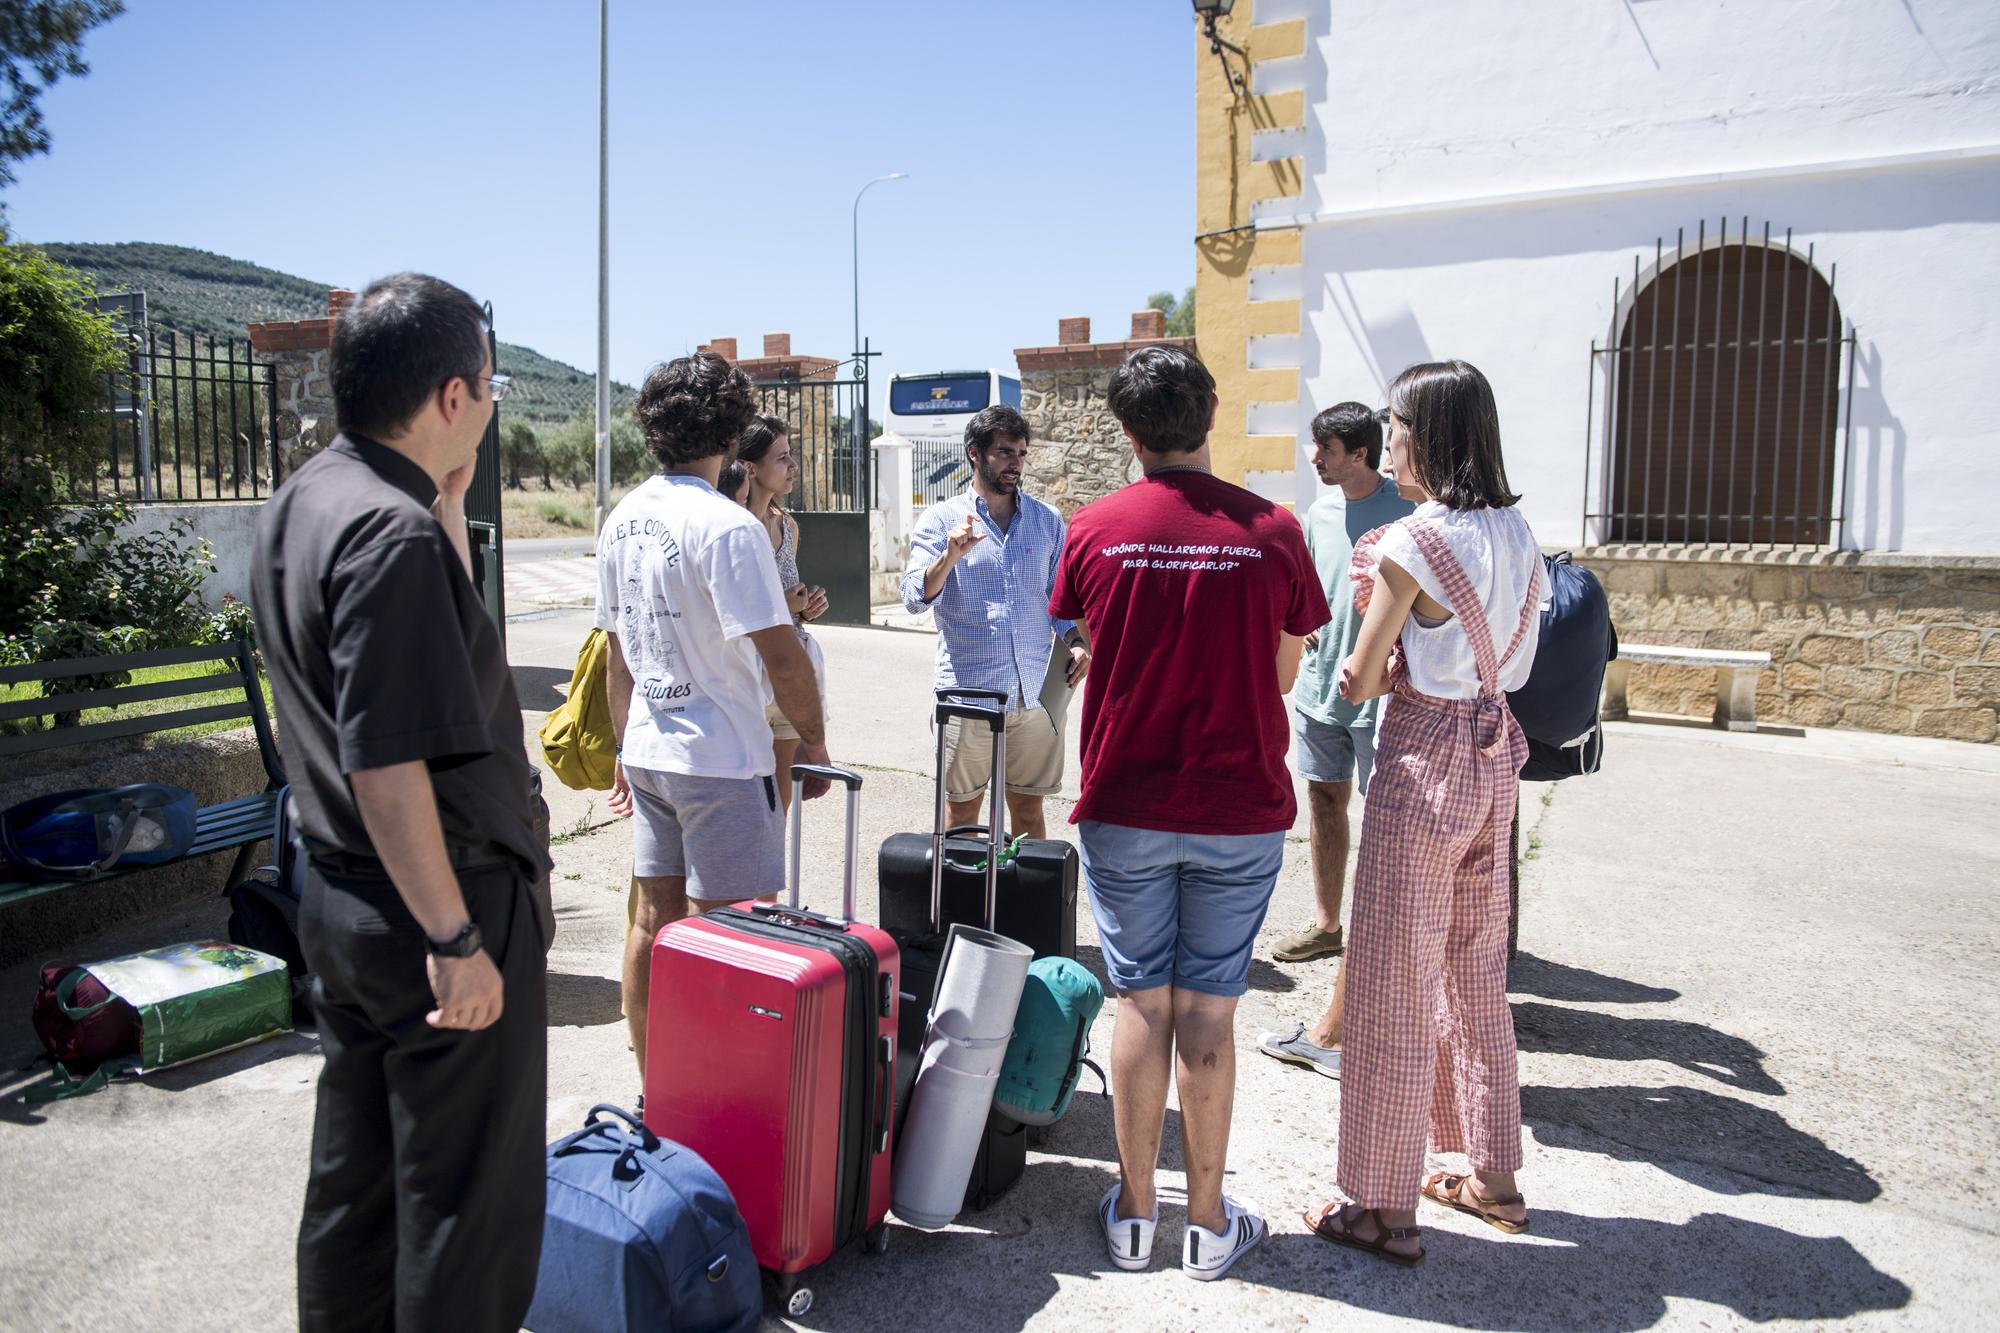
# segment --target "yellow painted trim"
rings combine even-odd
[[[1243,435],[1224,446],[1217,445],[1211,436],[1211,460],[1216,475],[1240,485],[1251,471],[1288,471],[1296,467],[1298,443],[1293,437],[1280,435]]]
[[[1258,234],[1257,241],[1255,267],[1264,267],[1299,264],[1302,259],[1301,233],[1297,228]]]
[[[1290,198],[1299,196],[1302,190],[1302,159],[1297,156],[1251,163],[1246,174],[1246,191],[1251,202],[1274,198]]]
[[[1246,336],[1299,334],[1301,325],[1301,302],[1295,299],[1247,302],[1244,327]],[[1201,310],[1197,298],[1197,318]]]
[[[1286,436],[1250,436],[1245,428],[1247,407],[1255,402],[1297,402],[1300,374],[1292,369],[1249,369],[1248,338],[1299,333],[1302,303],[1294,299],[1251,302],[1248,278],[1252,270],[1300,263],[1301,239],[1295,230],[1258,233],[1247,229],[1253,202],[1301,194],[1303,160],[1295,156],[1264,163],[1251,160],[1255,132],[1304,125],[1307,105],[1303,91],[1252,97],[1235,93],[1197,26],[1193,46],[1196,104],[1196,234],[1243,228],[1196,242],[1197,350],[1215,378],[1221,406],[1210,442],[1218,475],[1241,485],[1249,471],[1288,470],[1295,466],[1297,443]],[[1257,0],[1239,0],[1232,15],[1219,23],[1217,31],[1261,60],[1296,55],[1305,51],[1304,20],[1253,27]],[[1244,59],[1229,56],[1230,68],[1247,80],[1251,72]]]
[[[1304,18],[1251,27],[1245,45],[1253,62],[1303,55],[1306,44],[1306,26]]]
[[[1244,404],[1272,402],[1295,402],[1298,396],[1298,369],[1294,368],[1245,369],[1242,379]]]

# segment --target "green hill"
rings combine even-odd
[[[220,337],[243,337],[249,322],[322,318],[326,315],[326,292],[331,284],[309,280],[193,248],[151,243],[92,244],[54,243],[39,246],[53,258],[88,275],[101,292],[144,290],[152,323]],[[512,376],[515,385],[505,407],[506,414],[541,425],[559,423],[593,406],[594,374],[548,358],[520,344],[498,342],[498,369]],[[631,405],[635,390],[613,381],[613,407]],[[496,321],[505,327],[504,312],[496,312]]]

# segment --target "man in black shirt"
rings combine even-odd
[[[403,274],[377,281],[343,311],[333,331],[331,376],[342,435],[279,488],[258,520],[253,593],[302,847],[301,945],[314,974],[324,1059],[297,1267],[301,1329],[517,1329],[532,1298],[542,1233],[546,1078],[545,949],[527,887],[549,864],[530,826],[528,769],[518,702],[499,636],[473,590],[463,501],[482,436],[508,381],[494,374],[482,311],[465,293],[430,276]]]

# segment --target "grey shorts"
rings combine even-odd
[[[724,902],[742,901],[782,891],[784,876],[784,825],[772,777],[713,778],[626,767],[634,804],[634,875],[642,877],[685,877],[688,898]]]
[[[1294,722],[1297,762],[1300,776],[1311,782],[1335,783],[1358,779],[1358,786],[1364,798],[1367,791],[1374,753],[1374,730],[1373,726],[1353,727],[1322,721],[1295,709]]]

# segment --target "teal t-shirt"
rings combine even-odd
[[[1399,496],[1395,483],[1385,477],[1376,491],[1364,499],[1350,502],[1338,489],[1315,503],[1309,510],[1304,528],[1307,545],[1321,580],[1334,618],[1320,633],[1318,647],[1305,649],[1292,699],[1299,711],[1320,721],[1352,727],[1373,726],[1379,709],[1379,699],[1357,705],[1341,698],[1336,690],[1341,664],[1352,651],[1362,618],[1355,613],[1352,585],[1348,577],[1355,541],[1367,533],[1413,512],[1416,504]]]

